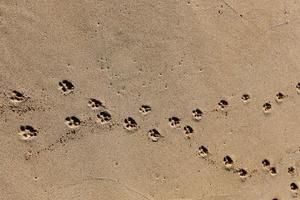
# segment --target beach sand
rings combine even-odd
[[[212,0],[42,0],[36,1],[14,0],[0,0],[0,182],[0,200],[201,200],[253,200],[298,199],[300,158],[300,2],[293,0]]]

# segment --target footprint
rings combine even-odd
[[[275,167],[271,167],[269,170],[270,174],[273,176],[277,175],[277,171]]]
[[[295,167],[291,166],[292,167],[288,167],[288,172],[290,175],[294,175],[296,171]]]
[[[24,101],[28,99],[28,97],[27,97],[22,93],[15,90],[13,90],[11,95],[10,98],[11,102],[15,103],[19,103]]]
[[[291,191],[294,195],[295,197],[297,195],[299,188],[297,184],[293,182],[290,184],[290,189]]]
[[[77,128],[79,127],[81,123],[80,119],[74,116],[69,116],[71,117],[66,117],[65,120],[65,124],[70,128]]]
[[[208,148],[202,145],[199,147],[198,153],[200,156],[204,158],[207,157],[209,153]]]
[[[264,159],[263,161],[262,159],[262,167],[267,170],[271,169],[270,168],[270,161],[268,159]]]
[[[65,96],[66,95],[72,93],[74,90],[74,86],[70,81],[66,80],[63,80],[59,82],[59,88],[62,92]]]
[[[137,122],[131,117],[127,117],[129,118],[124,119],[124,124],[123,124],[125,129],[127,129],[129,131],[133,131],[138,129],[138,127]]]
[[[241,99],[243,102],[243,103],[247,104],[245,103],[249,103],[250,99],[250,95],[246,93],[242,95]]]
[[[151,112],[152,109],[151,108],[149,105],[143,105],[139,108],[139,112],[144,115],[149,114],[147,113]]]
[[[228,103],[226,100],[223,99],[219,101],[221,102],[218,103],[218,106],[222,109],[226,108],[229,104]]]
[[[300,94],[300,82],[298,82],[296,86],[297,93]]]
[[[20,126],[20,132],[18,133],[21,137],[21,139],[26,140],[30,140],[37,136],[38,131],[36,129],[29,125],[24,125],[26,126],[21,125],[23,126]]]
[[[88,106],[93,110],[96,110],[100,108],[100,107],[104,108],[106,107],[104,107],[102,102],[96,99],[92,98],[90,98],[88,102]]]
[[[105,124],[111,121],[112,118],[110,113],[106,111],[103,111],[97,114],[97,122],[102,123],[100,124]]]
[[[238,171],[237,171],[240,177],[240,178],[244,179],[248,176],[248,172],[244,169],[240,168],[242,169],[238,169]]]
[[[233,160],[230,156],[226,155],[223,159],[224,164],[225,168],[225,169],[230,170],[233,168],[233,164],[234,164]]]
[[[269,114],[271,112],[272,106],[268,101],[267,103],[263,104],[263,111],[265,114]]]
[[[192,111],[193,117],[194,119],[198,121],[202,119],[203,113],[200,109],[197,108]]]
[[[177,117],[171,117],[167,120],[169,121],[169,125],[173,128],[175,128],[179,127],[180,123],[180,119]]]
[[[279,91],[276,95],[275,99],[277,103],[281,103],[286,96],[287,98],[287,96],[280,92]]]
[[[187,124],[184,128],[184,132],[187,137],[190,138],[191,135],[194,131],[192,127],[188,125]]]
[[[148,131],[148,137],[152,142],[156,142],[162,137],[160,133],[157,129],[152,129]]]

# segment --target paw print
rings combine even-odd
[[[21,137],[21,139],[26,140],[30,140],[37,136],[38,131],[36,129],[29,125],[24,125],[26,126],[21,125],[23,126],[20,126],[20,132],[18,133]]]
[[[157,129],[152,129],[148,131],[148,137],[152,142],[156,142],[162,137],[160,133]]]
[[[218,106],[222,109],[226,108],[229,104],[228,103],[226,100],[223,99],[219,101],[221,102],[218,103]]]
[[[250,95],[248,94],[243,94],[241,98],[242,102],[246,104],[247,103],[249,103],[250,99]]]
[[[270,174],[273,176],[277,175],[277,171],[276,167],[271,167],[269,170]]]
[[[103,103],[100,101],[96,99],[93,98],[89,99],[88,104],[88,105],[92,110],[96,110],[100,108],[101,107],[103,107],[104,109]]]
[[[276,95],[275,99],[277,103],[282,103],[280,102],[284,101],[282,100],[288,96],[283,94],[284,93],[278,92]]]
[[[124,119],[124,128],[128,130],[129,131],[133,131],[138,129],[138,127],[137,122],[131,117],[127,117],[129,118]]]
[[[69,116],[71,117],[66,117],[65,120],[65,124],[70,128],[77,128],[79,127],[81,123],[80,119],[74,116]]]
[[[24,101],[28,99],[28,97],[27,97],[22,93],[15,90],[13,90],[11,95],[10,98],[11,102],[15,103],[19,103]]]
[[[202,157],[204,158],[208,156],[209,153],[208,148],[202,145],[201,145],[198,150],[198,154]]]
[[[263,161],[262,159],[262,167],[265,169],[269,170],[270,168],[270,161],[268,159],[264,159]]]
[[[74,86],[70,81],[66,80],[63,80],[59,82],[59,88],[62,92],[65,96],[66,95],[72,93],[74,90]]]
[[[288,167],[288,172],[290,175],[294,175],[296,171],[295,167],[291,166],[292,167]]]
[[[263,112],[266,114],[270,113],[272,108],[272,105],[268,102],[266,103],[264,103],[263,106]]]
[[[300,94],[300,82],[298,82],[296,86],[297,93]]]
[[[187,137],[190,138],[190,136],[194,131],[192,127],[188,125],[187,124],[184,128],[184,132]]]
[[[147,113],[151,112],[152,109],[151,108],[149,105],[143,105],[139,108],[139,112],[144,115],[149,114]]]
[[[248,172],[244,169],[240,168],[242,169],[238,169],[238,171],[237,171],[240,177],[240,178],[244,179],[248,176]]]
[[[227,155],[223,158],[223,162],[226,169],[228,169],[228,170],[233,168],[233,163],[234,165],[233,159],[229,156]]]
[[[101,124],[105,124],[111,121],[112,118],[110,113],[106,111],[103,111],[97,114],[97,122],[100,122]]]
[[[167,120],[169,121],[169,125],[173,128],[175,128],[179,127],[180,123],[180,119],[177,117],[171,117]]]
[[[192,111],[193,117],[194,119],[198,121],[202,119],[203,116],[203,112],[199,109],[197,108]]]

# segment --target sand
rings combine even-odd
[[[121,200],[253,200],[298,199],[300,159],[300,9],[300,2],[295,0],[100,0],[40,0],[36,1],[14,0],[0,0],[0,159],[0,199],[9,200]]]

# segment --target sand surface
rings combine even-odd
[[[0,200],[177,200],[247,200],[298,199],[300,183],[300,100],[300,1],[294,0],[97,0],[0,0],[0,193]]]

